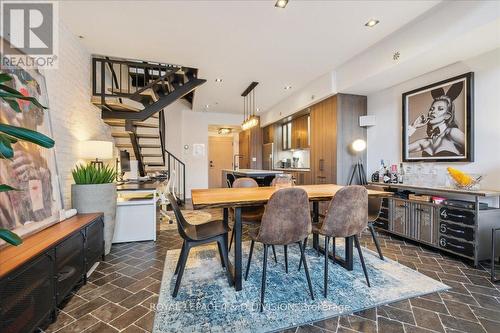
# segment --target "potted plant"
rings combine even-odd
[[[11,160],[14,156],[14,148],[11,146],[20,140],[33,143],[45,148],[52,148],[55,143],[52,139],[38,132],[28,129],[3,123],[0,122],[0,159],[7,159]],[[19,99],[33,104],[39,108],[46,109],[46,107],[40,104],[34,97],[26,96],[5,84],[13,79],[9,74],[0,72],[0,98],[3,102],[7,103],[14,112],[21,113],[22,111],[19,105]],[[0,228],[0,238],[8,243],[16,246],[21,244],[22,240],[18,235],[7,229]],[[0,184],[0,193],[18,190],[7,184]],[[7,109],[1,108],[2,112]]]
[[[117,198],[116,185],[114,182],[116,176],[116,172],[112,167],[106,166],[100,166],[91,163],[84,165],[77,165],[72,171],[72,175],[75,182],[71,188],[71,194],[72,207],[77,209],[78,213],[85,213],[104,212],[104,230],[105,254],[109,253],[111,248],[115,226],[116,204]]]

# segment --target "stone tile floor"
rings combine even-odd
[[[330,332],[345,333],[349,332],[412,333],[441,332],[445,333],[466,332],[481,332],[496,333],[500,332],[500,284],[495,285],[490,282],[488,271],[476,269],[457,259],[384,234],[379,234],[379,238],[385,256],[451,286],[452,290],[415,298],[359,312],[352,315],[338,317],[288,330],[284,332]],[[91,276],[87,284],[78,289],[61,310],[56,322],[47,327],[44,332],[72,333],[81,332],[128,332],[151,332],[154,318],[153,306],[157,302],[166,250],[180,248],[182,243],[175,229],[159,231],[157,242],[126,243],[114,245],[111,252]],[[363,234],[361,245],[376,250],[369,234]]]

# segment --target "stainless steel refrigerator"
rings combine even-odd
[[[274,144],[272,143],[268,143],[263,145],[263,152],[262,150],[263,156],[262,161],[262,166],[264,170],[273,170],[274,168]]]

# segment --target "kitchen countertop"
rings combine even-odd
[[[308,168],[283,168],[275,167],[274,170],[284,171],[297,172],[310,172],[310,169]]]
[[[240,169],[236,170],[228,169],[224,169],[221,171],[232,173],[238,175],[256,175],[254,176],[262,175],[268,175],[279,174],[283,173],[283,171],[277,170],[271,170],[251,169]]]

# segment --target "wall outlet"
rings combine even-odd
[[[252,157],[252,162],[256,162],[257,161],[256,157]]]

